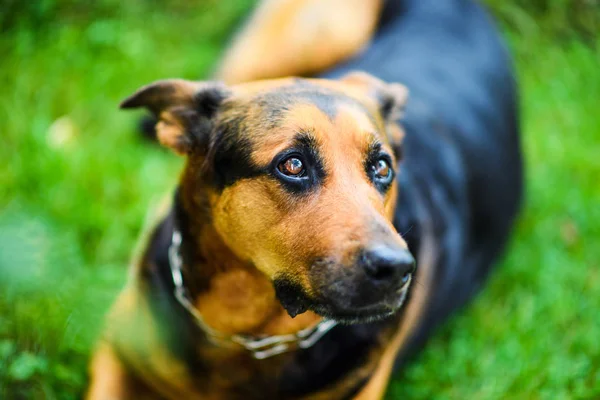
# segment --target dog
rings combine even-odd
[[[261,3],[226,55],[214,81],[163,80],[144,87],[122,102],[122,108],[146,108],[157,118],[156,135],[160,143],[187,158],[169,212],[154,229],[126,287],[114,305],[91,363],[90,399],[381,399],[393,369],[422,346],[436,326],[477,293],[504,248],[521,203],[522,179],[517,90],[509,56],[491,20],[480,6],[469,0],[368,0],[281,0]]]

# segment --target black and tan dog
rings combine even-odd
[[[187,158],[171,210],[154,231],[130,281],[111,312],[107,331],[92,362],[91,399],[380,399],[395,363],[421,344],[436,325],[475,294],[504,245],[520,202],[521,169],[514,83],[507,56],[490,21],[480,7],[467,0],[413,0],[380,2],[371,0],[281,0],[262,4],[226,57],[219,76],[226,83],[165,80],[143,88],[122,103],[123,108],[146,107],[158,118],[158,141]],[[291,75],[312,75],[324,72],[324,79],[274,78]]]

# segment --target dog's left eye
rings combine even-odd
[[[283,174],[287,176],[294,177],[302,177],[305,171],[304,165],[300,159],[296,157],[290,157],[279,163],[277,167],[279,171]]]

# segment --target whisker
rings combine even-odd
[[[415,278],[411,281],[416,285],[418,285],[422,288],[425,289],[425,286]]]

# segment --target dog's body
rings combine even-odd
[[[398,231],[406,234],[410,248],[419,248],[420,229],[429,224],[433,227],[438,254],[429,304],[422,321],[422,330],[418,337],[423,338],[432,326],[439,322],[453,310],[465,303],[479,289],[495,260],[503,248],[520,203],[522,182],[516,89],[508,56],[489,18],[479,6],[470,1],[415,1],[388,2],[389,11],[383,13],[387,18],[371,45],[361,57],[327,73],[325,77],[335,77],[353,69],[364,70],[386,81],[403,83],[409,88],[410,94],[402,124],[406,132],[404,168],[400,177],[400,198],[395,221]]]
[[[158,131],[160,142],[189,157],[171,213],[156,228],[130,282],[111,313],[108,331],[95,356],[89,398],[306,399],[377,399],[383,395],[393,364],[421,344],[436,325],[475,294],[504,246],[519,205],[521,193],[521,165],[515,85],[506,52],[487,16],[477,5],[465,0],[347,1],[320,1],[321,9],[356,3],[357,33],[348,40],[346,19],[338,36],[333,26],[329,42],[339,53],[324,51],[300,61],[285,57],[285,47],[274,61],[260,55],[267,43],[258,39],[270,25],[253,20],[224,62],[220,77],[228,83],[320,72],[329,67],[322,77],[341,81],[286,79],[232,86],[171,81],[143,89],[125,102],[124,107],[146,106],[160,119]],[[230,342],[231,335],[292,335],[321,321],[323,316],[353,324],[335,326],[311,346],[258,360],[247,350]],[[193,308],[190,313],[174,295],[177,282],[172,270],[177,258],[169,257],[174,231],[182,232],[183,283]],[[290,19],[313,7],[316,2],[292,0],[267,4],[254,17],[269,22],[287,12]],[[401,86],[391,86],[364,74],[346,74],[351,70],[363,70],[387,82],[403,82],[411,92],[399,130],[396,123],[406,95]],[[387,169],[404,155],[394,182],[384,181],[395,174]],[[372,42],[358,57],[342,63],[372,37]],[[406,244],[418,262],[415,277],[406,250]],[[214,341],[212,329],[227,338]],[[284,143],[293,143],[294,153],[285,149]]]

